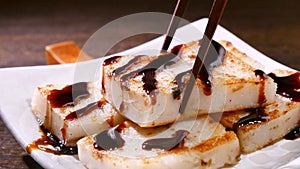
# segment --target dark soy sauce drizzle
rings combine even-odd
[[[110,65],[116,63],[120,60],[121,56],[114,56],[109,58],[105,60],[104,60],[102,65],[105,66]]]
[[[88,104],[87,106],[80,109],[76,111],[72,112],[64,118],[66,119],[64,120],[73,120],[83,116],[90,113],[91,112],[97,109],[99,109],[103,107],[107,102],[103,97],[101,100],[93,103]]]
[[[123,147],[125,142],[122,138],[120,134],[117,130],[118,126],[115,127],[107,130],[106,130],[102,132],[95,136],[94,148],[100,150],[114,150]]]
[[[69,85],[60,90],[58,90],[56,89],[51,91],[47,98],[49,101],[52,107],[57,108],[67,106],[74,106],[76,101],[81,98],[83,98],[89,96],[89,93],[87,89],[87,83],[85,82],[81,82],[71,85]]]
[[[238,122],[233,125],[234,130],[237,131],[238,128],[240,127],[249,125],[263,122],[268,121],[270,119],[269,115],[264,112],[264,108],[254,108],[245,110],[250,112],[250,114],[246,116],[241,118]]]
[[[159,149],[167,151],[175,148],[180,145],[183,141],[184,138],[188,135],[188,131],[184,130],[178,130],[177,132],[176,130],[175,136],[170,138],[162,138],[152,139],[148,140],[143,143],[142,148],[146,150]]]
[[[145,57],[149,57],[150,56],[143,55],[140,55],[136,56],[132,59],[126,64],[116,69],[112,72],[112,75],[119,75],[126,72],[126,71],[130,70],[131,67],[137,63],[142,59]]]
[[[274,73],[270,73],[269,75],[277,84],[277,94],[290,99],[293,101],[300,102],[300,72],[297,72],[288,76],[280,77],[276,76]]]
[[[160,67],[173,59],[178,56],[179,55],[177,55],[173,53],[168,53],[170,54],[163,55],[152,61],[146,65],[144,67],[129,73],[122,76],[120,79],[122,82],[134,77],[138,75],[142,75],[143,87],[144,91],[151,97],[151,103],[155,105],[156,101],[155,97],[156,93],[154,92],[153,91],[157,89],[156,85],[157,81],[155,78],[156,70],[160,68]],[[180,53],[180,49],[177,49],[173,52]]]
[[[155,97],[156,93],[154,91],[158,88],[156,87],[157,81],[155,78],[156,71],[164,64],[164,67],[169,66],[176,63],[182,50],[181,50],[184,45],[179,45],[171,49],[171,53],[161,56],[156,59],[152,61],[142,68],[131,72],[124,75],[120,78],[121,82],[125,81],[138,75],[142,75],[143,87],[144,91],[149,95],[150,95],[152,104],[156,103]],[[221,64],[224,57],[226,51],[223,46],[216,42],[217,41],[212,41],[212,46],[209,51],[209,57],[203,62],[208,65],[212,68]],[[211,94],[211,84],[209,80],[209,76],[208,72],[204,66],[199,73],[198,78],[203,82],[204,86],[204,92],[207,96]],[[141,56],[134,58],[125,65],[117,69],[112,73],[119,74],[123,72],[128,69],[131,65],[137,62]],[[180,86],[177,88],[180,90],[175,90],[175,93],[173,93],[173,97],[177,99],[181,92],[182,87]],[[180,77],[186,75],[183,73],[177,77],[177,82],[175,77],[176,83],[181,85],[181,80],[178,80]],[[188,73],[189,71],[184,72]]]
[[[157,89],[156,85],[157,81],[155,78],[155,71],[158,69],[156,68],[151,68],[144,70],[138,74],[142,75],[142,81],[144,82],[143,87],[144,91],[149,95],[150,95],[151,99],[151,103],[154,104],[156,103],[156,98],[155,100],[156,96],[155,98],[156,93],[154,92],[153,91]]]
[[[266,98],[264,90],[265,90],[265,83],[264,83],[266,78],[267,78],[268,75],[264,72],[261,70],[256,70],[254,71],[256,76],[257,77],[258,77],[260,81],[260,86],[259,90],[258,103],[260,106],[267,101]]]
[[[185,80],[186,75],[192,72],[190,71],[192,70],[188,70],[188,71],[183,72],[179,74],[175,77],[174,81],[177,85],[178,86],[173,89],[172,90],[173,99],[180,99],[180,96],[183,90],[183,88],[185,84],[186,81]]]
[[[63,142],[64,141],[61,141],[54,135],[48,130],[43,126],[40,126],[40,128],[43,134],[42,133],[42,137],[30,144],[26,147],[26,151],[29,153],[31,153],[33,149],[38,149],[45,152],[51,153],[57,155],[72,155],[77,154],[77,146],[65,146]],[[48,146],[54,147],[52,148],[46,147]]]
[[[103,61],[102,66],[103,66],[102,71],[103,72],[105,66],[106,66],[119,62],[119,61],[121,58],[121,56],[114,56],[112,57],[111,57]],[[102,78],[102,90],[104,94],[106,92],[105,87],[105,79],[103,75]]]
[[[298,126],[295,128],[286,135],[284,137],[285,139],[290,140],[294,140],[298,138],[300,138],[300,127]]]
[[[164,64],[163,68],[166,69],[166,68],[175,64],[182,58],[178,57],[181,55],[182,51],[181,49],[185,46],[182,44],[180,45],[178,45],[174,47],[171,49],[171,53],[175,54],[177,56],[166,63]]]
[[[282,96],[290,99],[293,101],[300,102],[300,72],[297,72],[288,76],[279,77],[277,76],[273,73],[268,74],[277,84],[277,91],[276,93]],[[295,128],[286,135],[283,137],[288,140],[293,140],[299,138],[300,138],[300,126],[298,126]]]
[[[142,75],[144,72],[156,70],[161,66],[163,65],[169,61],[176,57],[176,55],[171,53],[172,54],[163,55],[161,56],[149,63],[145,66],[144,67],[134,71],[122,76],[121,79],[121,81],[125,81],[133,77],[138,75]],[[146,81],[145,83],[147,83]]]
[[[174,47],[171,49],[171,53],[176,54],[174,55],[179,55],[180,54],[182,50],[180,49],[182,49],[184,45],[183,44],[179,44],[181,45],[178,45]]]
[[[205,66],[209,66],[209,70],[222,64],[223,59],[226,53],[226,49],[219,43],[213,40],[212,40],[211,44],[212,44],[209,49],[208,52],[207,56],[203,62]],[[200,46],[202,42],[202,40],[201,39],[199,42]]]
[[[212,46],[209,50],[208,53],[207,58],[204,63],[209,66],[210,66],[209,69],[211,69],[221,64],[226,52],[225,48],[217,42],[216,41],[212,41]],[[177,83],[177,88],[174,88],[173,93],[173,98],[176,99],[180,99],[180,96],[183,90],[185,83],[184,84],[185,80],[184,78],[187,74],[191,73],[191,69],[186,71],[179,74],[175,77],[174,82]],[[209,79],[209,73],[205,67],[203,66],[198,75],[197,78],[199,78],[204,86],[203,91],[205,95],[211,95],[211,83]],[[200,39],[199,43],[200,45],[202,41]],[[219,56],[211,56],[217,54]]]
[[[137,73],[143,75],[142,81],[143,79],[144,84],[143,87],[147,94],[150,95],[152,104],[155,104],[156,100],[155,98],[155,94],[153,92],[151,95],[151,91],[155,90],[156,88],[156,79],[153,77],[156,76],[151,74],[155,72],[155,70],[153,71],[149,69],[149,70],[142,72]],[[150,56],[140,55],[139,55],[130,60],[127,64],[123,65],[123,66],[116,69],[112,72],[112,75],[116,76],[126,72],[133,66],[137,63],[142,59]],[[122,78],[121,81],[123,81]],[[146,82],[148,83],[145,83]]]
[[[204,64],[200,71],[198,75],[197,76],[198,79],[200,79],[203,86],[203,93],[207,96],[211,95],[212,91],[211,90],[211,81],[209,79],[209,74],[207,70],[204,66]]]

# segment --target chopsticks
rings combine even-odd
[[[176,5],[170,22],[168,27],[165,39],[163,44],[161,52],[166,51],[167,51],[169,47],[175,33],[177,28],[180,21],[188,4],[189,0],[178,0]]]
[[[227,0],[215,0],[211,10],[210,13],[208,23],[206,27],[204,35],[202,39],[202,43],[199,50],[194,64],[192,70],[192,74],[186,87],[185,92],[183,96],[182,102],[179,109],[179,113],[182,114],[184,113],[185,109],[194,86],[195,80],[199,73],[201,69],[205,68],[203,64],[202,60],[204,61],[207,56],[207,54],[211,44],[212,38],[218,25],[220,21],[227,2]]]

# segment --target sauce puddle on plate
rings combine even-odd
[[[34,141],[26,147],[26,151],[30,154],[31,154],[32,150],[40,150],[45,152],[50,153],[57,155],[72,155],[77,154],[77,146],[67,146],[48,130],[43,126],[40,126],[40,130],[42,133],[42,137]]]

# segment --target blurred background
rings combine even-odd
[[[90,36],[102,26],[122,16],[139,12],[162,12],[172,14],[176,1],[174,0],[105,0],[101,1],[97,0],[22,0],[12,0],[8,1],[1,1],[0,10],[0,68],[22,66],[45,65],[46,63],[44,46],[51,44],[68,40],[74,40],[81,48]],[[299,70],[300,66],[300,0],[229,0],[220,24],[261,52],[274,59],[282,63]],[[40,168],[27,154],[18,144],[0,119],[0,168]],[[191,0],[183,18],[192,21],[208,16],[213,0]],[[155,35],[142,35],[128,39],[124,42],[118,44],[111,50],[111,54],[132,47],[156,37]]]
[[[81,47],[93,33],[107,23],[122,16],[139,12],[162,12],[171,14],[176,2],[175,0],[153,0],[149,1],[133,0],[107,0],[103,1],[91,0],[45,0],[41,1],[35,0],[22,1],[14,0],[2,1],[0,7],[0,67],[26,66],[47,64],[43,53],[46,45],[67,40],[73,40]],[[288,58],[296,58],[300,51],[300,0],[291,0],[287,1],[281,0],[229,0],[220,24],[260,51],[277,60],[296,68],[300,63],[300,59],[294,60]],[[184,18],[190,21],[194,21],[201,18],[208,16],[210,8],[212,4],[213,0],[190,0],[189,6],[185,13]],[[126,49],[153,38],[150,34],[128,39],[129,43],[122,43],[113,49],[114,52]]]

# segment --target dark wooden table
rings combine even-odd
[[[7,2],[1,2],[0,9],[0,68],[9,67],[24,66],[45,65],[44,48],[46,45],[67,40],[73,40],[81,47],[91,35],[102,26],[113,20],[126,15],[138,12],[160,12],[171,13],[176,0],[167,0],[163,1],[155,0],[148,1],[130,0],[123,1],[111,0],[103,2],[97,1],[82,1],[78,0],[62,1],[57,0],[47,1],[20,1],[14,0]],[[283,0],[229,0],[221,22],[222,25],[261,52],[282,63],[299,70],[300,66],[300,0],[291,0],[287,1]],[[23,149],[21,149],[16,141],[5,126],[5,125],[0,119],[0,168],[40,168]],[[213,0],[191,0],[187,11],[184,18],[193,21],[203,17],[207,17]],[[153,35],[140,35],[122,42],[113,48],[111,52],[121,51],[146,41],[154,37]],[[125,30],[119,27],[120,31]]]

